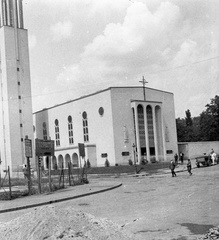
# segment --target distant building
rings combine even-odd
[[[1,160],[0,169],[0,173],[8,169],[9,165],[11,174],[13,175],[22,168],[22,164],[26,163],[25,152],[25,147],[24,140],[26,136],[33,142],[33,119],[32,112],[31,89],[29,61],[28,40],[27,31],[23,25],[23,21],[22,0],[0,0],[0,81],[0,154]]]
[[[174,154],[178,152],[173,94],[155,89],[145,88],[146,101],[144,98],[142,87],[111,87],[101,91],[39,111],[34,114],[35,138],[44,139],[50,139],[55,141],[55,155],[52,159],[52,169],[63,166],[67,167],[68,162],[72,162],[75,167],[80,166],[78,143],[84,143],[85,147],[86,161],[88,158],[92,166],[103,166],[107,158],[111,166],[127,164],[129,160],[136,161],[138,165],[144,157],[150,162],[155,161],[168,161],[173,158]],[[48,169],[48,157],[44,157],[44,167]]]

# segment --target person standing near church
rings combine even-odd
[[[174,170],[175,170],[175,164],[173,160],[171,160],[169,168],[170,168],[172,175],[172,177],[176,177],[176,174]]]
[[[177,164],[178,166],[178,156],[177,152],[174,156],[176,166]]]
[[[180,155],[179,153],[181,163],[183,166],[184,157],[184,153],[180,152]]]
[[[188,159],[187,168],[188,172],[190,175],[191,177],[192,173],[191,170],[192,168],[191,161],[192,160]]]

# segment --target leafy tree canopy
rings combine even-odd
[[[205,110],[197,117],[191,117],[191,113],[189,109],[184,113],[186,113],[186,117],[182,119],[178,118],[179,119],[176,119],[178,141],[181,142],[189,141],[187,142],[196,141],[219,141],[219,96],[217,95],[216,94],[215,98],[211,99],[210,103],[206,105],[206,110]]]

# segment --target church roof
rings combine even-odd
[[[105,89],[97,91],[93,93],[82,96],[78,98],[73,99],[59,104],[57,104],[53,106],[46,108],[43,109],[35,112],[33,114],[54,108],[73,102],[78,101],[85,98],[95,95],[99,94],[103,92],[108,91],[112,89],[130,88],[142,88],[142,86],[125,86],[121,87],[123,86],[119,86],[115,87],[109,87]],[[169,92],[156,89],[145,87],[145,89],[149,89],[152,90],[166,93],[170,94],[174,94],[170,92]]]

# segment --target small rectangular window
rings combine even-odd
[[[168,154],[172,154],[173,152],[173,150],[166,150],[167,155]]]
[[[122,152],[122,156],[129,156],[129,152]]]
[[[109,155],[106,153],[102,153],[101,156],[103,158],[105,158]]]

